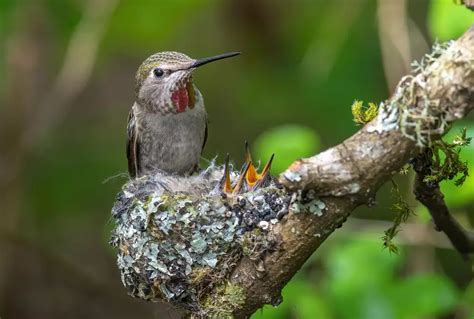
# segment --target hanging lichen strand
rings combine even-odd
[[[241,291],[233,284],[229,283],[227,279],[236,264],[244,254],[258,265],[266,253],[276,250],[280,241],[271,231],[290,210],[295,211],[304,210],[306,206],[313,213],[322,214],[324,203],[314,198],[302,200],[301,195],[288,193],[271,178],[261,187],[248,192],[226,194],[222,189],[224,168],[213,165],[198,176],[184,177],[165,175],[159,173],[133,180],[124,185],[122,190],[118,195],[112,211],[116,224],[110,243],[118,249],[117,263],[121,272],[122,282],[132,296],[147,300],[165,300],[191,311],[195,314],[224,316],[220,311],[229,307],[218,308],[219,296],[214,296],[216,292],[236,292]],[[239,181],[239,174],[233,171],[229,175],[234,185]],[[223,300],[241,300],[236,296],[222,295]],[[295,205],[304,205],[299,209],[295,209]]]
[[[430,147],[433,139],[437,139],[447,131],[451,122],[462,117],[463,111],[451,112],[445,109],[445,105],[468,105],[470,101],[450,101],[450,97],[457,98],[454,92],[463,88],[462,86],[446,85],[449,90],[438,92],[439,96],[430,96],[431,87],[436,86],[444,87],[441,82],[449,83],[458,75],[451,73],[460,70],[472,70],[473,54],[468,49],[458,45],[452,45],[456,42],[452,41],[441,44],[435,43],[430,53],[425,55],[419,62],[412,62],[412,74],[404,77],[399,83],[392,98],[388,101],[380,103],[378,110],[379,115],[373,123],[369,124],[368,131],[381,133],[392,130],[399,129],[404,136],[416,142],[418,147]],[[463,64],[466,68],[459,68]],[[438,58],[443,55],[443,59]],[[440,62],[445,65],[440,66]],[[435,79],[439,83],[434,83]]]

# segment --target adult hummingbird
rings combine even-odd
[[[191,174],[197,170],[201,154],[207,138],[207,116],[202,95],[193,83],[192,74],[196,68],[211,62],[235,56],[241,53],[237,52],[227,53],[197,60],[178,52],[159,52],[148,57],[139,67],[136,76],[135,95],[136,99],[129,114],[127,130],[127,153],[129,174],[133,178],[158,170],[171,174],[186,175]]]

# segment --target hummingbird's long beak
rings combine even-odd
[[[196,68],[205,64],[219,60],[236,56],[240,54],[240,52],[229,52],[231,53],[226,53],[210,57],[199,59],[194,62],[189,68]]]

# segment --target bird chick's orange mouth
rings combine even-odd
[[[246,154],[245,159],[245,163],[234,186],[231,180],[230,173],[229,154],[227,156],[224,168],[224,175],[220,183],[221,192],[233,195],[255,190],[259,188],[267,186],[269,182],[272,178],[270,174],[270,170],[274,155],[273,154],[265,165],[261,173],[258,173],[252,159],[248,143],[246,141],[245,146]]]
[[[193,85],[191,82],[187,82],[185,86],[180,86],[177,90],[172,93],[171,98],[172,102],[175,107],[177,113],[181,113],[185,111],[188,106],[190,109],[194,108],[195,100],[195,94]]]

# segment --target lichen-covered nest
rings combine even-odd
[[[110,244],[119,249],[117,263],[120,270],[123,284],[132,296],[147,300],[164,300],[196,313],[202,312],[207,295],[218,283],[222,283],[229,276],[240,257],[244,254],[252,258],[256,258],[278,246],[278,239],[265,235],[287,214],[291,201],[291,195],[271,179],[263,186],[255,190],[239,194],[226,194],[221,191],[222,185],[223,167],[212,166],[197,176],[184,177],[172,176],[160,173],[131,180],[123,186],[122,190],[117,196],[112,212],[116,224]],[[231,172],[231,178],[234,183],[238,177],[238,173]]]

